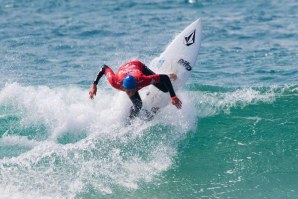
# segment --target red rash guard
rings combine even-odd
[[[111,68],[107,67],[106,68],[104,72],[104,74],[108,80],[111,85],[116,89],[124,91],[122,87],[122,82],[124,78],[128,75],[134,76],[137,82],[137,91],[151,84],[158,83],[160,83],[160,75],[158,74],[151,75],[147,76],[142,73],[143,67],[144,69],[144,64],[141,62],[137,60],[133,60],[133,61],[127,63],[121,66],[118,70],[116,74],[115,74]]]

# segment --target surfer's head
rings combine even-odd
[[[137,84],[135,77],[131,76],[132,75],[127,75],[123,80],[122,86],[126,89],[132,89],[136,88],[136,82]]]
[[[130,95],[130,97],[134,95],[136,91],[136,84],[137,84],[136,80],[133,76],[130,75],[126,76],[123,80],[123,81],[122,85],[125,90],[125,92],[126,92],[129,97]]]

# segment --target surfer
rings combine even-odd
[[[141,89],[152,84],[160,90],[164,92],[169,92],[171,99],[172,104],[181,110],[182,103],[175,93],[170,79],[176,80],[177,76],[173,73],[168,75],[162,74],[156,74],[152,71],[143,63],[137,60],[134,60],[129,62],[122,65],[115,74],[111,68],[104,64],[101,69],[98,73],[95,80],[91,86],[89,93],[90,99],[93,99],[97,92],[97,85],[101,77],[105,75],[111,86],[119,90],[126,92],[133,104],[130,110],[130,114],[129,118],[134,118],[138,115],[142,107],[142,101],[138,92]]]

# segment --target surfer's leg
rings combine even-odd
[[[153,85],[163,92],[168,92],[168,91],[167,87],[160,83],[157,83],[153,84]],[[145,74],[147,76],[156,74],[151,70],[145,65],[144,64],[143,72],[142,70],[143,74]]]
[[[139,113],[142,107],[142,101],[138,92],[137,92],[132,96],[130,98],[131,102],[132,100],[133,105],[130,110],[130,113],[129,118],[132,119],[137,116],[138,116]]]

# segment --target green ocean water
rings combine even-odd
[[[65,198],[85,199],[106,198],[280,198],[298,198],[298,146],[297,142],[298,116],[297,58],[298,54],[297,31],[297,2],[292,0],[281,1],[277,0],[256,2],[248,1],[165,1],[161,0],[143,1],[20,1],[0,0],[0,55],[0,162],[0,199]],[[114,69],[123,62],[132,59],[139,59],[149,65],[150,61],[159,55],[179,32],[198,17],[202,19],[203,39],[197,62],[185,87],[176,91],[183,103],[183,108],[179,111],[169,104],[150,122],[138,119],[128,126],[125,122],[131,103],[125,94],[113,90],[103,79],[100,83],[97,96],[92,102],[88,98],[89,87],[101,64],[108,64]]]

